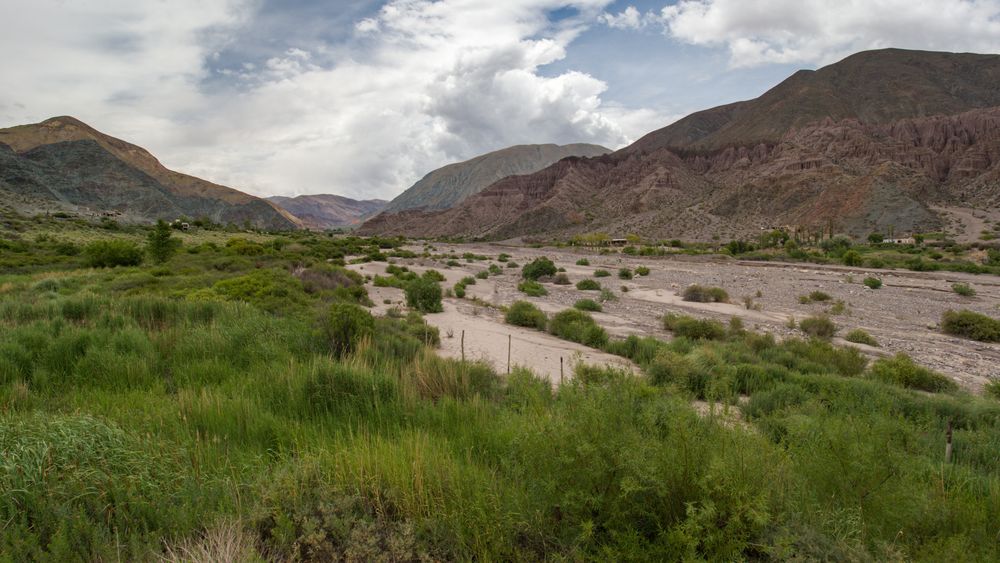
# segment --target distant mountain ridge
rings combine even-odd
[[[183,215],[191,217],[206,216],[219,223],[250,223],[262,228],[279,230],[299,228],[301,224],[297,218],[263,199],[192,176],[167,169],[145,149],[102,133],[75,118],[64,116],[49,119],[40,123],[0,129],[0,191],[9,193],[8,202],[40,209],[50,206],[66,209],[82,208],[98,211],[115,211],[135,220],[173,219]]]
[[[617,235],[636,233],[661,238],[720,239],[754,236],[762,229],[783,226],[809,230],[827,228],[857,234],[894,228],[896,232],[940,229],[944,220],[931,207],[973,201],[981,205],[1000,205],[1000,55],[956,54],[890,49],[860,53],[817,71],[800,71],[756,99],[701,111],[649,134],[614,154],[592,158],[563,160],[533,174],[506,178],[449,210],[428,213],[412,211],[383,222],[380,215],[364,225],[361,232],[415,236],[451,236],[505,238],[529,235],[564,236],[600,230]]]
[[[313,195],[301,195],[296,197],[272,196],[266,199],[284,209],[301,220],[307,228],[318,230],[355,227],[360,224],[366,219],[380,212],[389,201],[379,199],[367,200],[357,200],[333,194],[315,194]]]
[[[431,172],[390,202],[385,209],[385,213],[396,213],[412,209],[435,210],[446,209],[479,192],[495,182],[509,176],[533,173],[567,157],[589,157],[610,153],[609,149],[596,145],[579,143],[564,145],[549,144],[533,145],[517,145],[481,155],[466,161],[447,165]]]

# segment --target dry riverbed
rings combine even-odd
[[[622,359],[536,331],[506,325],[497,308],[523,298],[550,314],[572,306],[580,298],[598,299],[598,292],[576,290],[575,283],[604,268],[613,276],[595,279],[613,292],[617,299],[603,303],[604,312],[592,315],[613,337],[634,334],[669,338],[659,319],[668,311],[724,321],[740,317],[747,328],[783,337],[802,336],[789,321],[831,312],[834,302],[843,302],[843,312],[830,315],[841,336],[855,328],[865,329],[881,344],[878,348],[851,344],[837,338],[835,343],[856,346],[872,358],[904,351],[921,364],[948,375],[967,388],[977,390],[990,378],[1000,378],[1000,345],[975,342],[942,334],[938,326],[942,313],[950,309],[968,309],[995,316],[1000,302],[1000,277],[946,272],[924,272],[744,261],[711,257],[633,257],[619,254],[603,255],[588,249],[539,249],[497,244],[438,244],[433,254],[472,253],[490,257],[490,261],[461,262],[449,268],[442,259],[399,259],[394,261],[418,272],[431,267],[448,277],[443,287],[451,287],[460,279],[486,269],[492,262],[502,267],[502,273],[468,287],[466,299],[445,298],[445,312],[425,317],[442,332],[442,354],[454,357],[461,355],[461,331],[465,331],[465,356],[489,360],[502,374],[507,368],[508,335],[511,339],[511,365],[525,365],[557,382],[560,373],[558,361],[562,357],[568,377],[572,360],[635,367]],[[573,285],[545,284],[549,295],[532,299],[517,291],[521,268],[507,268],[495,259],[503,252],[521,266],[542,255],[564,268]],[[691,283],[721,287],[729,293],[731,303],[702,304],[682,301],[679,293]],[[401,290],[368,286],[375,305],[374,312],[383,315],[390,306],[403,307]],[[618,268],[649,267],[651,275],[621,281],[617,276]],[[833,298],[828,302],[802,304],[798,297],[820,290]],[[351,265],[362,274],[384,274],[384,262]],[[958,281],[975,287],[976,297],[957,296],[950,287]],[[867,275],[882,278],[884,288],[872,291],[860,283]],[[579,258],[588,258],[590,266],[576,266]]]

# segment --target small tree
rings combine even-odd
[[[147,252],[155,263],[164,263],[176,252],[180,245],[180,240],[172,238],[170,226],[165,221],[161,219],[157,223],[152,232],[148,234]]]
[[[442,300],[442,290],[439,283],[431,279],[422,276],[407,283],[404,290],[406,298],[407,305],[412,308],[424,313],[434,313],[443,311]]]
[[[546,257],[540,257],[523,267],[522,274],[525,279],[532,280],[537,280],[542,277],[547,276],[552,276],[557,273],[557,269],[554,263]]]

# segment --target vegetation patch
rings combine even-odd
[[[592,347],[599,348],[607,343],[608,337],[603,328],[598,325],[591,316],[584,312],[576,309],[566,309],[556,314],[550,319],[548,327],[549,332],[558,337]]]
[[[931,392],[949,392],[957,389],[957,385],[947,377],[931,370],[915,364],[911,358],[904,354],[898,354],[891,358],[884,358],[877,361],[871,366],[871,376],[883,382],[908,388]]]
[[[594,300],[590,299],[579,299],[574,304],[574,308],[582,311],[595,312],[602,312],[602,306]]]
[[[543,330],[547,328],[548,319],[544,312],[534,305],[526,301],[514,301],[509,307],[505,315],[505,321],[512,325],[533,328]]]
[[[596,291],[601,290],[601,284],[591,279],[583,279],[576,284],[576,289],[584,291]]]
[[[1000,342],[1000,320],[969,310],[962,310],[958,311],[948,311],[943,314],[941,325],[942,331],[947,334],[984,342]]]
[[[710,303],[714,302],[725,303],[729,301],[728,293],[724,289],[717,287],[710,287],[693,284],[684,289],[682,296],[683,301],[706,303]]]

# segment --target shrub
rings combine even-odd
[[[607,270],[601,269],[599,269],[594,272],[593,276],[597,278],[605,277],[609,277],[611,274]]]
[[[520,267],[519,264],[513,261],[509,261],[508,263],[507,261],[507,268],[516,268]]]
[[[995,399],[1000,399],[1000,379],[993,379],[984,385],[983,391],[985,396],[991,397]]]
[[[558,313],[550,320],[548,328],[549,332],[561,338],[597,348],[604,346],[608,342],[608,337],[604,329],[597,324],[591,316],[584,312],[576,309],[567,309]]]
[[[305,293],[301,281],[282,270],[263,269],[254,271],[246,275],[233,277],[221,280],[215,283],[213,287],[214,292],[225,299],[249,303],[267,311],[274,312],[286,311],[289,307],[299,306],[304,303]]]
[[[506,253],[500,253],[497,260],[500,262],[505,262],[509,261],[510,257],[510,255]]]
[[[803,332],[812,337],[816,338],[827,339],[832,338],[836,331],[836,326],[828,317],[822,316],[815,316],[806,318],[799,322],[798,328]]]
[[[545,287],[536,281],[527,280],[522,282],[518,286],[518,290],[532,297],[538,297],[547,295],[547,291]]]
[[[881,288],[883,284],[881,279],[873,277],[867,277],[863,280],[863,284],[867,287],[871,289],[876,290]]]
[[[685,289],[682,294],[683,301],[707,303],[712,302],[728,302],[729,297],[726,291],[721,288],[715,287],[709,287],[693,284]]]
[[[523,267],[522,272],[523,277],[528,280],[537,280],[544,276],[552,276],[557,273],[557,269],[554,263],[546,257],[540,257]]]
[[[941,325],[942,331],[948,334],[983,342],[1000,342],[1000,321],[979,313],[967,310],[947,311],[943,314]]]
[[[571,282],[568,276],[564,273],[558,273],[554,278],[552,282],[557,285],[570,285]]]
[[[874,337],[873,337],[863,329],[853,329],[844,336],[845,341],[877,347],[878,343]]]
[[[952,288],[955,293],[961,296],[968,297],[972,297],[976,295],[976,291],[969,284],[961,283],[952,284]]]
[[[589,266],[590,264],[589,260],[585,258],[582,258],[576,261],[576,265],[581,266]]]
[[[505,315],[505,320],[508,324],[525,327],[534,328],[545,331],[548,320],[544,312],[534,305],[526,301],[515,301],[508,309]]]
[[[591,279],[585,279],[580,281],[576,285],[576,289],[585,291],[596,290],[601,290],[601,285],[597,282]]]
[[[496,264],[491,264],[488,269],[489,274],[492,275],[499,275],[502,273],[502,269]]]
[[[635,269],[635,273],[640,276],[647,276],[651,273],[649,268],[644,266],[640,266]]]
[[[860,254],[855,250],[849,250],[844,253],[842,259],[844,264],[847,266],[855,267],[863,265],[863,260]]]
[[[673,332],[676,337],[684,337],[697,340],[720,340],[726,337],[726,331],[725,327],[721,322],[710,319],[697,319],[686,315],[668,314],[663,317],[663,325],[666,330]]]
[[[155,263],[164,263],[177,251],[181,244],[179,240],[172,238],[170,226],[166,222],[161,219],[157,223],[153,230],[148,234],[147,251]]]
[[[947,377],[931,370],[915,364],[909,356],[901,353],[891,358],[884,358],[877,361],[871,366],[871,374],[875,379],[904,387],[931,392],[952,391],[957,389],[957,385]]]
[[[630,280],[634,277],[633,273],[630,269],[626,268],[621,268],[618,272],[618,277],[621,279]]]
[[[422,277],[436,282],[442,282],[446,281],[446,277],[438,271],[433,269],[429,269],[423,273]]]
[[[439,283],[426,277],[422,277],[410,281],[406,285],[404,289],[407,305],[416,310],[425,313],[434,313],[443,311],[442,300],[442,289]]]
[[[89,267],[100,268],[122,266],[137,266],[142,262],[143,254],[140,248],[133,242],[121,240],[102,240],[90,243],[85,247],[84,252],[86,263]]]
[[[590,299],[582,299],[574,302],[574,308],[582,311],[597,312],[602,312],[602,306],[594,300]]]
[[[374,319],[370,313],[358,305],[347,303],[334,303],[330,308],[327,316],[323,323],[323,331],[332,351],[338,356],[343,356],[355,351],[362,340],[371,336],[374,331]]]
[[[828,301],[832,299],[830,295],[824,292],[820,291],[812,291],[807,297],[808,302],[823,302]]]
[[[485,270],[476,273],[475,277],[478,279],[488,279],[489,276],[489,272]]]
[[[454,289],[453,287],[455,297],[460,298],[464,298],[466,294],[466,285],[460,282],[455,284]]]

